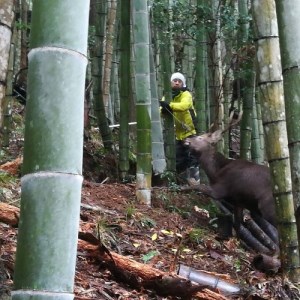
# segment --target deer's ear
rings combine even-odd
[[[222,136],[222,130],[217,130],[212,133],[211,134],[211,140],[213,144],[214,144],[221,140]]]

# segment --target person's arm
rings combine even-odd
[[[165,97],[163,97],[162,100],[159,101],[160,108],[160,112],[163,113],[172,113],[172,110],[169,104],[169,102],[168,104],[165,100]]]
[[[183,92],[181,96],[181,98],[180,102],[172,102],[171,101],[170,106],[173,111],[184,111],[189,110],[192,106],[192,97],[191,93],[187,92]]]

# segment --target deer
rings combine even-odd
[[[231,159],[227,158],[221,153],[216,151],[215,146],[221,139],[224,133],[230,128],[239,122],[241,118],[241,113],[237,120],[233,122],[231,114],[229,124],[226,129],[219,129],[213,132],[187,138],[185,143],[193,154],[197,156],[199,161],[200,166],[206,174],[209,180],[209,186],[205,192],[215,200],[224,200],[228,203],[232,204],[234,208],[234,227],[238,235],[243,218],[243,208],[248,209],[253,217],[256,214],[260,216],[276,227],[276,222],[275,203],[272,190],[270,171],[268,167],[243,159]]]

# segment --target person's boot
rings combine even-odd
[[[187,177],[188,177],[187,179],[189,184],[192,185],[199,185],[200,183],[199,167],[193,166],[195,167],[191,167],[187,169]]]

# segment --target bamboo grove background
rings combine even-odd
[[[51,117],[54,125],[66,123],[74,130],[66,131],[61,137],[61,127],[48,125],[41,134],[51,134],[53,144],[61,143],[57,135],[63,139],[74,138],[73,146],[60,144],[67,152],[50,153],[47,157],[48,161],[39,161],[47,170],[57,169],[49,161],[54,161],[67,172],[82,174],[80,154],[74,149],[82,144],[75,140],[79,131],[73,116],[78,116],[78,124],[84,124],[85,134],[88,139],[90,127],[97,127],[104,149],[117,154],[120,180],[125,180],[129,172],[129,160],[133,153],[136,160],[136,199],[151,205],[151,175],[175,171],[174,125],[171,116],[160,118],[158,101],[163,96],[170,102],[170,77],[173,72],[180,71],[187,77],[187,85],[193,94],[197,113],[197,130],[199,134],[206,132],[211,128],[226,127],[230,112],[237,113],[244,111],[239,133],[235,129],[219,143],[218,150],[231,157],[241,157],[270,167],[279,223],[280,242],[283,265],[291,278],[298,280],[299,256],[295,215],[300,204],[299,179],[299,81],[300,40],[296,17],[300,12],[300,4],[295,0],[286,1],[260,0],[205,0],[111,1],[91,0],[89,4],[89,15],[87,19],[72,19],[76,11],[70,0],[63,5],[60,1],[46,2],[45,6],[38,6],[38,1],[0,0],[1,11],[0,34],[0,51],[1,149],[9,146],[10,136],[12,98],[17,97],[27,105],[27,123],[38,121],[40,115],[53,99],[44,97],[47,85],[58,91],[54,97],[68,99],[64,108],[57,104],[57,111],[65,110],[65,115],[49,115],[46,109],[43,116]],[[56,47],[78,52],[86,58],[84,107],[73,101],[83,92],[78,88],[82,81],[81,74],[71,82],[63,80],[73,76],[71,61],[56,75],[49,65],[49,76],[42,82],[28,71],[28,55],[36,47]],[[27,129],[27,144],[25,130],[25,149],[24,154],[25,174],[32,172],[40,155],[33,156],[34,147],[30,141],[34,135],[38,146],[43,137]],[[77,167],[60,164],[69,153],[75,158]],[[53,17],[47,24],[40,16],[47,15],[48,6],[53,8]],[[87,46],[84,37],[84,25],[88,18]],[[52,52],[40,54],[46,61],[51,61]],[[117,140],[113,130],[114,126],[119,126]],[[65,14],[57,15],[58,6]],[[68,60],[60,52],[62,61]],[[137,123],[129,127],[130,122]],[[31,8],[36,5],[36,12]]]

